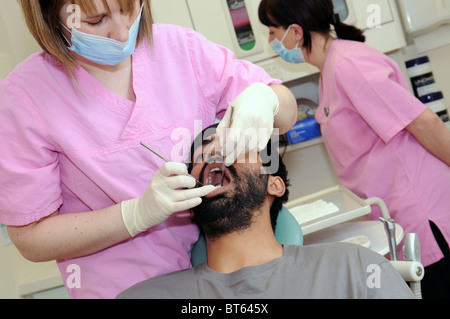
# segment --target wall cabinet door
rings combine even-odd
[[[390,4],[388,0],[352,0],[353,9],[357,14],[357,19],[356,26],[361,29],[366,30],[368,29],[379,28],[383,25],[394,21],[394,19]]]
[[[257,12],[260,0],[187,0],[195,30],[203,34],[211,41],[222,45],[234,51],[237,57],[255,62],[270,58],[275,56],[268,43],[269,32],[267,27],[263,26],[259,21]]]

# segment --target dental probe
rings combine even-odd
[[[223,157],[222,174],[221,182],[220,185],[223,185],[223,179],[224,181],[226,167],[225,162],[225,158]],[[234,110],[233,106],[231,106],[230,117],[230,126],[231,128],[232,119]],[[224,142],[225,144],[225,139]]]
[[[167,158],[162,155],[151,148],[142,142],[140,142],[140,144],[157,156],[166,162],[170,162]],[[192,176],[193,175],[187,174],[188,176],[193,177],[196,181],[196,182],[202,186],[206,186]]]

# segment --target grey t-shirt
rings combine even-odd
[[[303,299],[312,298],[316,299],[379,298],[415,298],[408,286],[385,258],[365,248],[352,244],[335,243],[327,244],[301,246],[285,245],[283,256],[260,266],[245,267],[232,273],[226,274],[215,272],[204,263],[193,268],[153,278],[139,283],[120,294],[118,298],[185,299],[214,299],[218,298],[231,299]]]

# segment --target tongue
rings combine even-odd
[[[222,186],[224,186],[228,185],[230,181],[229,180],[225,174],[222,181]]]
[[[222,171],[215,171],[217,172],[212,172],[210,175],[211,185],[218,186],[224,186],[228,184],[229,184],[229,180],[223,175]]]
[[[212,177],[212,184],[215,186],[220,186],[222,183],[222,179],[223,175],[221,171],[217,171],[219,172],[215,172]]]

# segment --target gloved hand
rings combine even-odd
[[[217,131],[226,166],[232,165],[240,155],[251,152],[259,152],[265,148],[273,132],[274,117],[279,112],[279,101],[275,92],[267,85],[260,83],[255,83],[247,88],[236,98],[228,109],[223,119],[217,128]]]
[[[203,199],[200,198],[215,190],[214,186],[210,185],[198,188],[194,188],[197,183],[194,177],[188,175],[186,165],[172,162],[168,162],[156,173],[151,182],[142,196],[138,198],[122,202],[121,207],[123,220],[128,231],[132,237],[152,227],[160,224],[167,220],[171,214],[190,209],[199,205]]]

